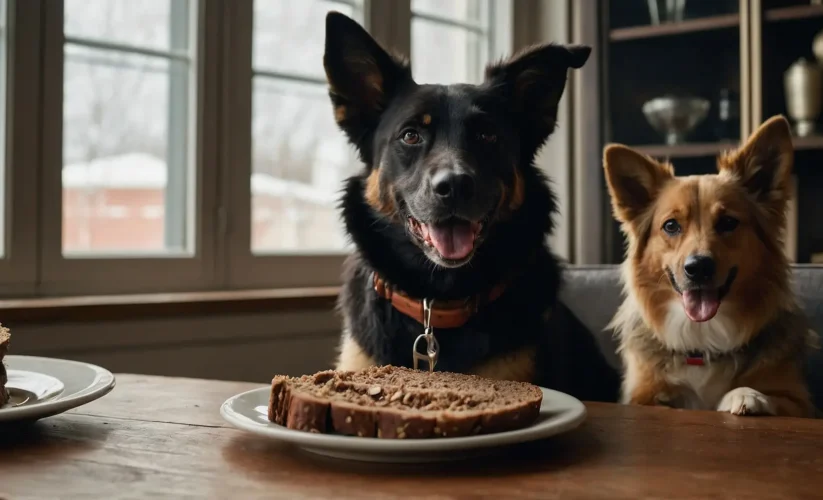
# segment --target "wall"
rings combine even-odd
[[[113,322],[78,322],[42,324],[32,323],[5,325],[12,328],[12,354],[38,355],[78,360],[98,364],[116,373],[134,373],[249,381],[268,383],[274,374],[300,375],[331,367],[339,337],[339,318],[332,311],[310,311],[295,313],[272,313],[153,319]]]

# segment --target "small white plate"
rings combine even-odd
[[[73,361],[49,358],[11,355],[4,358],[8,377],[7,388],[12,398],[7,405],[0,407],[0,423],[16,421],[30,421],[58,414],[87,403],[99,398],[111,391],[115,384],[115,378],[109,371],[94,365]]]
[[[268,421],[267,408],[270,392],[270,388],[260,388],[237,395],[227,400],[221,407],[221,414],[225,420],[237,427],[265,437],[293,444],[309,452],[336,458],[374,462],[415,463],[454,460],[495,451],[501,447],[545,438],[574,429],[584,421],[586,416],[585,406],[578,400],[566,394],[543,388],[543,399],[538,419],[532,426],[522,429],[500,433],[466,437],[423,439],[389,439],[367,438],[328,434],[317,434],[289,429]]]

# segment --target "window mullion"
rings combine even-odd
[[[299,83],[303,83],[311,85],[327,85],[327,79],[320,77],[305,76],[292,73],[260,69],[253,69],[253,77],[261,77],[284,80]]]
[[[390,1],[370,0],[365,4],[366,14],[366,27],[375,39],[385,47],[407,56],[411,54],[411,0],[394,0]]]
[[[226,258],[227,282],[230,287],[245,286],[245,277],[254,273],[254,260],[251,250],[251,191],[250,187],[252,156],[252,99],[253,77],[252,62],[253,32],[253,0],[226,2],[225,26],[227,33],[224,48],[223,85],[221,113],[221,141],[224,146],[221,155],[221,211],[226,221],[220,234]]]
[[[189,190],[189,158],[187,145],[190,140],[188,97],[191,71],[187,63],[176,61],[169,61],[169,99],[167,139],[167,165],[166,202],[164,232],[165,247],[170,248],[184,248],[192,243],[187,238],[189,232],[187,223]],[[170,2],[169,40],[172,52],[187,52],[189,48],[189,0]]]
[[[37,281],[37,247],[40,230],[39,224],[38,185],[40,154],[40,101],[42,77],[41,57],[42,43],[42,1],[8,0],[6,43],[6,68],[2,75],[6,80],[3,110],[6,114],[5,131],[5,168],[1,169],[5,177],[0,185],[5,191],[2,215],[5,219],[4,257],[0,263],[0,294],[18,296],[33,295]]]
[[[456,28],[478,34],[479,35],[488,35],[486,28],[472,23],[460,21],[426,13],[412,12],[411,15],[412,18],[417,18],[431,22],[440,25]]]
[[[62,209],[63,101],[64,73],[64,1],[41,0],[43,13],[42,79],[40,162],[39,242],[39,275],[38,291],[42,293],[41,287],[61,265],[62,257]]]
[[[98,40],[83,37],[73,36],[65,36],[64,40],[66,44],[81,46],[102,50],[108,50],[122,53],[133,54],[166,59],[187,61],[190,60],[190,54],[185,45],[179,47],[175,46],[176,37],[172,32],[170,38],[173,49],[168,51],[136,46],[114,42]],[[180,16],[186,17],[185,13],[187,8],[187,2],[172,2],[171,7],[171,24],[174,25],[176,14],[178,24]]]
[[[197,130],[196,150],[190,153],[196,157],[195,165],[200,166],[197,178],[198,183],[199,205],[193,209],[195,226],[201,231],[196,236],[197,252],[202,255],[210,272],[212,287],[222,288],[225,284],[225,267],[226,251],[224,243],[225,214],[222,197],[224,154],[226,146],[223,140],[223,106],[227,89],[224,84],[226,57],[225,50],[229,20],[226,11],[225,3],[221,0],[200,0],[199,26],[201,31],[190,33],[190,40],[196,40],[197,56],[197,72],[202,75],[200,79],[201,85],[195,113],[190,113],[189,119],[197,122],[193,129]]]

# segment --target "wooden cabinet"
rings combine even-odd
[[[784,72],[800,57],[813,59],[812,46],[814,37],[823,30],[823,5],[813,5],[807,0],[734,0],[686,1],[682,20],[652,25],[647,1],[612,0],[600,3],[600,32],[601,95],[604,143],[619,142],[632,146],[654,157],[672,161],[679,176],[716,172],[716,154],[735,146],[762,122],[776,114],[787,115],[783,79]],[[796,139],[796,196],[790,214],[790,233],[787,237],[787,253],[796,262],[811,262],[815,254],[823,253],[823,124],[815,135]],[[701,97],[712,103],[708,115],[690,134],[684,144],[666,145],[663,137],[649,125],[642,111],[643,104],[651,99],[667,95]],[[622,261],[624,240],[610,214],[607,193],[603,184],[603,200],[606,262]],[[721,94],[731,96],[734,120],[730,122],[719,119]]]

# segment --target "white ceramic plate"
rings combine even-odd
[[[12,397],[8,404],[0,408],[0,423],[16,421],[30,421],[58,414],[87,403],[99,398],[111,391],[115,384],[114,376],[108,371],[95,365],[66,360],[38,357],[9,355],[4,358],[8,377],[7,387]]]
[[[376,462],[426,462],[452,460],[495,451],[504,446],[542,439],[574,429],[584,421],[586,416],[585,406],[578,400],[566,394],[543,388],[543,399],[538,420],[531,426],[523,429],[501,433],[466,437],[426,439],[389,439],[367,438],[328,434],[316,434],[293,430],[270,422],[267,417],[267,408],[270,392],[270,388],[262,388],[236,395],[225,402],[220,409],[222,417],[234,426],[262,436],[290,443],[312,453],[338,458]]]

